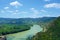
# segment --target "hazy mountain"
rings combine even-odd
[[[32,23],[37,22],[48,22],[55,19],[57,17],[43,17],[41,18],[21,18],[17,19],[11,18],[0,18],[0,24],[22,24],[27,23],[31,23],[34,22]]]

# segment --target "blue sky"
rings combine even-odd
[[[45,17],[55,17],[60,16],[60,0],[0,0],[0,17],[7,18],[29,18],[27,17],[32,18]]]

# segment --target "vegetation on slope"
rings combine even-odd
[[[0,35],[4,35],[14,33],[19,32],[30,29],[30,27],[34,24],[42,25],[43,23],[41,22],[43,22],[45,23],[50,21],[56,18],[54,17],[44,17],[42,18],[21,18],[17,19],[5,18],[0,18]]]
[[[3,35],[10,34],[23,31],[28,30],[29,30],[31,25],[22,25],[10,24],[2,24],[4,25],[0,25],[0,35]]]
[[[32,39],[33,40],[60,40],[60,17],[58,17],[58,18],[51,23],[50,23],[48,27],[50,28],[46,29],[48,30],[44,32],[40,32],[35,35]]]

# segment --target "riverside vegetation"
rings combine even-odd
[[[31,28],[31,26],[33,26],[34,24],[37,24],[40,25],[42,28],[45,28],[50,30],[49,28],[51,28],[49,26],[51,26],[51,24],[50,24],[51,22],[56,19],[56,17],[43,17],[43,18],[20,18],[20,19],[11,19],[11,18],[0,18],[0,36],[2,36],[2,35],[13,34],[13,33],[22,32],[23,31],[29,30]],[[33,37],[30,40],[42,40],[43,38],[40,37],[40,34],[41,36],[48,35],[45,33],[48,32],[49,33],[50,31],[46,31],[46,32],[39,32],[39,33],[37,33],[38,34]],[[49,26],[47,26],[49,24]],[[39,35],[38,37],[37,35]],[[27,39],[29,39],[28,37]],[[47,23],[49,23],[47,24]]]
[[[60,40],[60,17],[57,18],[48,24],[48,27],[46,31],[44,32],[40,32],[35,35],[31,40]]]

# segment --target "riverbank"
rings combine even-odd
[[[24,29],[26,30],[21,30],[16,32],[10,33],[3,35],[0,36],[0,40],[7,40],[6,35],[14,34],[17,33],[27,31],[30,29]]]
[[[0,36],[0,40],[6,40],[6,36]]]
[[[25,40],[29,37],[31,37],[35,35],[37,33],[43,30],[42,29],[39,25],[33,25],[30,30],[25,31],[12,34],[10,34],[6,35],[7,40]]]
[[[41,29],[40,25],[32,25],[34,26],[30,26],[32,27],[28,30],[21,31],[16,33],[8,34],[4,36],[1,36],[1,40],[27,40],[28,37],[32,37],[38,33],[38,32],[42,31],[42,27]]]

